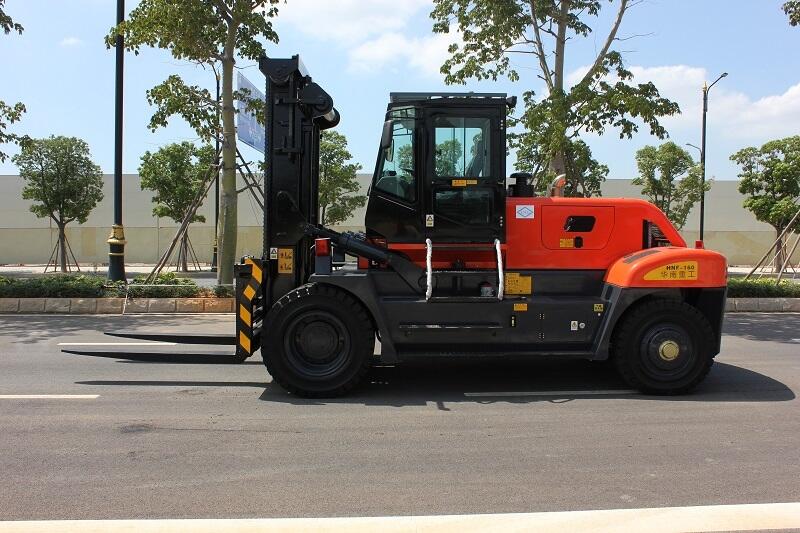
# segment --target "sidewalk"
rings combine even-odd
[[[175,267],[165,268],[161,272],[174,272],[180,277],[194,279],[199,286],[206,287],[216,287],[216,272],[210,271],[210,266],[202,264],[202,270],[198,271],[190,268],[189,272],[176,272]],[[45,274],[45,265],[0,265],[0,276],[24,278]],[[137,263],[125,265],[126,276],[130,282],[136,276],[149,274],[153,270],[154,264],[146,264]],[[80,272],[76,271],[73,266],[72,274],[97,275],[107,277],[108,265],[81,265]],[[47,274],[55,273],[51,265],[47,270]]]

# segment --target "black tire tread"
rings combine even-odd
[[[715,336],[712,328],[705,316],[696,308],[682,301],[666,299],[651,299],[637,305],[624,316],[612,335],[612,360],[618,373],[628,385],[648,394],[663,395],[678,395],[687,393],[703,381],[709,372],[714,362],[713,349],[699,355],[703,358],[703,367],[692,380],[680,387],[665,389],[650,387],[638,377],[632,368],[630,358],[620,352],[626,348],[626,340],[634,337],[636,333],[636,327],[643,318],[654,314],[677,311],[683,313],[703,330],[702,337],[707,342]]]
[[[314,283],[308,283],[291,291],[278,300],[271,308],[264,323],[268,324],[275,317],[284,311],[287,306],[302,298],[313,296],[322,296],[337,300],[341,307],[358,319],[361,326],[359,333],[364,335],[364,339],[370,347],[374,346],[374,330],[371,318],[361,304],[348,294],[329,285]],[[368,373],[373,362],[372,354],[363,358],[357,371],[347,382],[336,388],[330,390],[320,391],[305,389],[293,384],[284,378],[273,366],[271,358],[265,355],[262,349],[262,357],[268,372],[274,381],[286,391],[298,396],[308,398],[338,397],[346,394],[356,387]]]

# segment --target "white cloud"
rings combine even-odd
[[[438,34],[416,38],[411,38],[399,33],[389,33],[372,40],[365,42],[349,51],[349,70],[357,72],[372,72],[387,68],[402,71],[408,66],[415,68],[426,75],[434,77],[441,76],[440,69],[442,64],[448,56],[447,47],[458,37],[452,33],[448,34]]]
[[[287,23],[309,36],[325,39],[332,39],[346,45],[356,43],[375,35],[381,35],[405,29],[409,20],[422,9],[432,7],[431,0],[294,0],[284,4],[279,4],[278,24]]]
[[[348,67],[349,72],[372,73],[385,69],[405,72],[409,67],[427,76],[438,77],[440,68],[447,56],[447,46],[458,38],[458,34],[429,34],[430,22],[426,22],[425,31],[412,27],[411,20],[428,13],[433,7],[432,0],[296,0],[279,6],[278,25],[286,24],[312,38],[330,42],[343,48],[348,58]]]
[[[60,41],[59,46],[64,47],[74,47],[79,45],[84,42],[80,39],[74,36],[66,37]]]
[[[717,134],[729,140],[744,143],[760,144],[774,138],[800,134],[800,82],[788,88],[782,93],[755,98],[735,89],[736,77],[731,75],[714,86],[709,93],[709,123],[713,122]],[[714,81],[719,73],[709,73],[705,68],[682,65],[647,67],[633,66],[628,69],[634,74],[634,83],[652,81],[659,90],[660,94],[678,103],[682,112],[680,116],[665,118],[662,122],[673,138],[696,139],[699,135],[702,112],[702,89],[704,82]],[[568,75],[569,83],[576,83],[588,67],[581,67]]]

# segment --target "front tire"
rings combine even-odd
[[[659,299],[645,302],[632,309],[622,320],[615,330],[612,340],[612,356],[617,370],[628,385],[649,394],[671,395],[687,393],[704,379],[713,364],[715,335],[708,321],[700,311],[684,302]]]
[[[262,357],[269,373],[278,384],[287,391],[302,397],[333,397],[345,394],[354,388],[367,374],[373,359],[375,335],[371,320],[363,306],[347,293],[330,286],[312,283],[291,291],[274,304],[265,319],[262,346]]]

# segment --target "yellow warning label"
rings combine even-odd
[[[532,276],[523,276],[519,273],[509,272],[505,276],[505,293],[511,295],[528,295],[532,294]]]
[[[668,264],[652,270],[646,273],[644,279],[650,281],[674,280],[678,281],[685,280],[689,281],[697,280],[699,272],[698,266],[696,261],[682,261]]]
[[[289,274],[293,273],[293,249],[289,248],[280,248],[278,252],[278,273],[283,274]]]
[[[451,185],[454,187],[463,187],[467,185],[467,180],[461,179],[456,179],[452,180]]]
[[[513,310],[516,312],[527,312],[528,308],[528,304],[526,303],[515,303],[513,306]]]
[[[604,310],[604,304],[600,303],[601,304],[594,304],[594,307],[593,305],[594,312],[603,312]]]
[[[574,248],[574,238],[563,238],[559,240],[559,247],[562,248]]]
[[[473,179],[469,180],[466,180],[466,185],[475,185],[477,184],[477,180]]]

